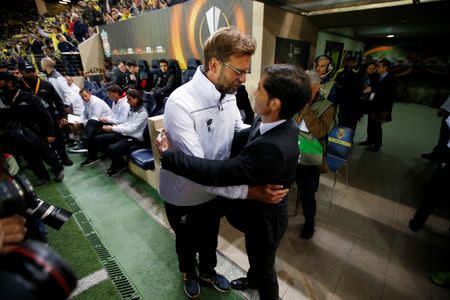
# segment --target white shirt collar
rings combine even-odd
[[[281,119],[281,120],[269,123],[265,123],[261,122],[259,129],[261,135],[273,128],[281,124],[287,120],[285,119]]]

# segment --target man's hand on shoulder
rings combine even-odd
[[[275,204],[280,202],[286,196],[290,189],[286,189],[281,185],[269,184],[267,185],[263,185],[259,186],[249,187],[247,198],[250,199],[257,200],[264,203],[269,204]]]

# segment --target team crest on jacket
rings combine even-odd
[[[342,139],[345,135],[345,129],[341,128],[339,128],[337,135],[339,139]]]

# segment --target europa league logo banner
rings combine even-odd
[[[177,59],[181,68],[185,69],[188,58],[203,59],[203,45],[207,38],[219,28],[226,26],[236,26],[243,33],[252,34],[252,0],[196,0],[173,6],[169,8],[150,12],[129,20],[103,26],[100,30],[106,56],[112,56],[113,60],[123,59],[146,60],[150,63],[151,59],[160,58],[170,58]],[[124,54],[120,49],[133,49],[133,51],[128,51]]]

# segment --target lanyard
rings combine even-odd
[[[35,95],[36,96],[40,86],[40,83],[41,81],[39,77],[35,88],[34,96]]]
[[[40,82],[41,82],[40,78],[38,78],[37,83],[35,89],[34,95],[36,96],[40,86]],[[24,84],[25,84],[27,88],[31,89],[31,88],[28,84],[23,78],[22,80]]]

